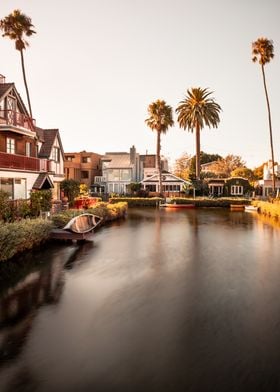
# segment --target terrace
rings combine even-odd
[[[31,131],[33,136],[35,133],[35,128],[36,124],[35,119],[33,119],[26,115],[12,110],[0,110],[0,130],[11,130],[16,131],[19,133],[31,135],[30,134]]]

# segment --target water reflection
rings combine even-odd
[[[130,209],[128,219],[110,227],[105,227],[96,233],[95,241],[80,247],[73,246],[49,249],[40,267],[33,269],[3,292],[1,302],[1,343],[2,366],[0,370],[3,391],[68,391],[108,391],[159,392],[212,391],[216,392],[249,390],[276,391],[279,386],[279,374],[280,304],[278,300],[280,292],[279,279],[280,274],[279,251],[280,231],[249,214],[222,210],[190,210],[173,212],[146,208],[142,210]]]

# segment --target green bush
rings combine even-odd
[[[33,192],[31,192],[30,198],[31,212],[32,216],[36,217],[40,215],[40,211],[50,211],[52,203],[52,192],[49,188],[48,190],[37,190]]]
[[[19,222],[2,224],[0,227],[0,261],[4,261],[9,259],[21,252],[31,249],[36,246],[40,244],[48,238],[52,227],[52,223],[50,221],[39,219],[27,220],[23,220]]]
[[[110,198],[109,201],[112,204],[122,202],[127,202],[127,203],[129,207],[140,206],[157,206],[159,203],[164,201],[165,200],[159,197],[148,198],[136,197],[123,197],[117,198],[119,197],[113,197],[115,198]]]

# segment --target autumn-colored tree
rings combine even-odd
[[[176,159],[173,171],[174,175],[175,175],[178,177],[186,180],[189,179],[190,165],[191,159],[192,159],[190,155],[186,153],[183,153],[182,156],[177,159]]]
[[[230,177],[231,173],[237,168],[241,167],[245,167],[245,163],[240,156],[237,156],[230,154],[224,158],[220,160],[219,160],[214,164],[214,168],[215,172],[220,176],[218,177]]]
[[[266,82],[265,72],[264,68],[266,64],[270,62],[270,60],[274,58],[274,50],[273,41],[266,38],[260,38],[252,44],[252,55],[253,55],[252,59],[253,63],[258,61],[261,66],[262,75],[267,107],[268,113],[269,128],[270,142],[271,151],[272,167],[272,182],[273,194],[275,194],[275,171],[274,164],[275,166],[274,157],[273,139],[272,128],[271,113],[269,100]]]
[[[185,130],[187,129],[192,132],[195,130],[196,136],[196,177],[198,181],[200,178],[200,131],[206,126],[216,128],[220,121],[219,114],[221,110],[220,105],[215,102],[213,98],[208,97],[213,93],[208,90],[209,89],[193,88],[189,90],[188,89],[185,98],[181,101],[176,109],[176,113],[178,113],[178,118],[179,126]]]
[[[33,118],[32,114],[30,98],[26,77],[25,67],[24,60],[23,51],[30,45],[25,38],[25,36],[29,37],[36,33],[33,29],[33,25],[31,21],[31,18],[21,12],[21,11],[17,9],[0,21],[0,28],[3,32],[3,37],[7,37],[14,41],[15,41],[15,48],[20,52],[21,58],[21,63],[23,76],[26,92],[28,102],[29,110],[30,117]]]
[[[167,132],[168,128],[173,126],[174,124],[171,106],[167,105],[164,100],[158,100],[148,105],[148,113],[149,117],[145,120],[146,124],[150,127],[152,131],[156,131],[157,135],[157,145],[156,150],[157,160],[157,164],[159,180],[159,192],[162,193],[162,173],[160,153],[161,149],[161,134],[165,134]]]

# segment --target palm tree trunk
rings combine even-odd
[[[24,61],[23,50],[20,50],[21,57],[21,61],[23,76],[26,92],[28,103],[29,108],[29,112],[31,119],[33,119],[31,107],[29,92],[27,83],[26,78],[25,68]]]
[[[161,135],[160,131],[157,131],[157,165],[158,169],[159,183],[159,192],[161,195],[162,191],[162,177],[160,153],[161,148],[160,141]]]
[[[267,105],[268,113],[269,124],[270,140],[271,151],[272,163],[272,170],[273,190],[273,196],[275,196],[275,178],[274,159],[273,139],[272,132],[272,128],[271,115],[270,106],[267,89],[266,82],[264,67],[263,63],[261,66],[265,93]]]
[[[198,124],[196,126],[196,179],[199,180],[200,180],[200,128]]]

